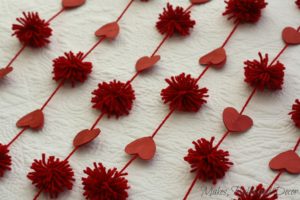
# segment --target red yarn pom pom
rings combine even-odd
[[[266,88],[271,90],[275,90],[282,89],[282,87],[284,80],[284,72],[285,68],[283,64],[278,61],[277,62],[270,65],[268,64],[269,60],[268,55],[267,53],[264,58],[261,53],[259,53],[260,61],[256,60],[250,61],[249,60],[244,63],[245,65],[245,82],[254,87],[256,87],[260,90],[264,90]]]
[[[274,190],[266,193],[266,191],[262,184],[259,185],[255,187],[253,185],[250,190],[251,191],[246,191],[245,187],[242,187],[235,192],[235,196],[238,197],[234,200],[276,200],[278,199],[277,190]]]
[[[227,4],[226,9],[223,15],[229,15],[228,19],[234,19],[235,23],[241,22],[242,23],[254,23],[258,21],[260,19],[262,10],[263,9],[267,6],[267,3],[263,0],[229,0],[224,2]]]
[[[178,6],[174,10],[172,5],[168,3],[166,9],[165,7],[163,13],[159,15],[159,20],[156,24],[157,29],[158,29],[161,34],[166,34],[170,37],[174,35],[174,33],[176,33],[182,36],[186,36],[190,34],[190,29],[192,29],[196,23],[195,21],[191,19],[190,12],[190,11],[186,12],[183,8]]]
[[[63,80],[70,81],[73,87],[77,81],[82,83],[87,80],[88,75],[92,72],[92,63],[90,62],[85,62],[83,61],[84,57],[84,53],[80,52],[75,55],[73,52],[63,54],[66,56],[61,56],[53,60],[53,72],[52,72],[54,75],[53,79],[57,81]]]
[[[297,4],[299,9],[300,7],[300,0],[296,0],[295,4],[296,2],[296,6]]]
[[[291,115],[291,119],[293,120],[296,127],[300,128],[300,100],[298,99],[296,100],[295,101],[295,102],[292,107],[292,111],[288,114]]]
[[[84,195],[86,199],[97,200],[126,200],[128,196],[127,190],[129,189],[128,181],[124,177],[128,173],[119,173],[116,168],[111,169],[107,170],[100,162],[98,165],[94,162],[94,169],[88,168],[83,172],[88,175],[86,178],[82,178],[82,183],[84,187],[84,191],[83,195]]]
[[[191,172],[196,172],[199,179],[203,181],[212,180],[214,185],[217,183],[217,179],[220,179],[224,177],[226,172],[227,172],[233,163],[228,160],[229,152],[227,151],[220,150],[213,146],[214,138],[213,136],[209,142],[203,138],[193,142],[195,149],[188,149],[188,155],[183,159],[190,164],[192,169]]]
[[[11,156],[9,155],[9,151],[6,145],[4,145],[0,144],[0,177],[4,177],[3,176],[7,170],[11,170],[10,165],[11,167],[12,162],[11,160]]]
[[[207,95],[208,89],[206,88],[201,88],[201,90],[197,84],[197,80],[191,77],[191,75],[186,75],[183,73],[179,75],[174,77],[171,77],[171,79],[166,79],[166,81],[169,85],[169,86],[161,91],[162,100],[163,100],[165,104],[170,102],[169,106],[171,110],[175,109],[181,111],[193,112],[197,112],[202,106],[204,104],[208,101],[204,99],[209,96]]]
[[[108,117],[112,116],[113,115],[117,117],[124,115],[128,115],[130,110],[132,109],[133,101],[135,100],[135,96],[134,91],[130,83],[124,83],[115,80],[110,82],[109,83],[105,82],[98,84],[98,88],[91,93],[94,95],[91,101],[93,104],[94,102],[93,108],[98,109],[102,112],[108,115]]]
[[[64,192],[67,188],[67,190],[71,190],[73,186],[73,182],[75,181],[74,177],[74,173],[72,169],[69,164],[67,160],[61,161],[53,156],[50,156],[47,161],[45,154],[42,154],[42,160],[36,160],[32,163],[31,168],[33,172],[28,173],[27,177],[31,180],[33,185],[41,191],[49,194],[51,198],[56,198],[60,192]]]
[[[49,38],[52,34],[52,30],[49,26],[49,23],[44,20],[40,18],[37,12],[29,12],[27,13],[23,12],[24,17],[18,18],[17,17],[17,21],[21,24],[13,24],[12,29],[14,31],[13,35],[16,35],[20,42],[27,45],[34,47],[42,47],[46,45],[50,42]]]

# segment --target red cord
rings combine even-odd
[[[79,148],[80,147],[75,147],[69,154],[65,159],[64,161],[68,161],[74,154]]]
[[[198,177],[198,175],[196,175],[193,181],[188,190],[183,199],[183,200],[187,200],[189,195],[191,192],[197,181]]]
[[[120,174],[121,174],[129,167],[132,162],[138,158],[138,156],[136,155],[134,156],[132,156],[132,157],[125,165],[121,170],[119,173]]]
[[[134,1],[135,0],[130,0],[130,1],[127,5],[126,7],[121,14],[117,19],[116,22],[119,22],[127,11],[131,5]]]
[[[191,10],[194,6],[194,4],[192,2],[185,10],[184,12],[187,12]]]
[[[229,41],[232,37],[233,35],[236,31],[240,23],[236,23],[232,30],[228,36],[225,40],[221,47],[224,48]]]
[[[44,109],[48,104],[54,96],[63,85],[64,83],[64,81],[61,81],[57,87],[46,101],[43,105],[42,104],[41,110],[45,110]]]
[[[7,144],[7,147],[11,146],[23,133],[24,132],[27,130],[27,127],[23,128],[11,141]]]
[[[33,200],[37,200],[40,195],[41,194],[43,190],[41,189],[40,189],[33,199]]]
[[[13,63],[23,51],[26,47],[28,45],[24,44],[23,44],[19,51],[17,52],[11,60],[6,66],[5,68],[7,68],[11,66],[12,63],[13,65]]]
[[[83,57],[84,60],[92,51],[106,39],[106,37],[102,37],[87,51],[89,52],[85,53],[85,55]]]
[[[63,8],[59,11],[48,20],[47,23],[49,23],[55,19],[57,17],[64,11],[65,11],[65,8]]]
[[[151,137],[154,138],[157,134],[159,130],[160,130],[167,120],[168,120],[175,110],[176,109],[172,109],[163,120],[156,129],[153,133]]]
[[[91,130],[93,130],[97,125],[103,117],[105,114],[106,113],[101,113],[94,123],[90,129]]]

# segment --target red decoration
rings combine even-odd
[[[155,66],[154,65],[162,58],[158,55],[155,55],[151,57],[145,56],[139,59],[136,64],[136,69],[138,72],[142,72],[143,71],[151,68]]]
[[[51,198],[55,198],[62,192],[66,190],[71,190],[73,186],[73,182],[75,181],[74,177],[74,173],[67,160],[61,161],[53,156],[51,156],[47,159],[44,153],[41,160],[34,160],[31,166],[32,172],[28,173],[27,177],[31,180],[33,185],[41,191],[49,194]]]
[[[260,19],[262,10],[263,9],[267,6],[267,3],[263,0],[228,0],[224,2],[227,4],[226,11],[222,14],[225,15],[229,15],[228,20],[233,19],[235,23],[254,23],[258,21]]]
[[[277,190],[274,190],[266,193],[266,191],[262,184],[259,184],[259,185],[255,187],[253,185],[250,190],[251,191],[247,191],[244,187],[239,188],[235,193],[236,198],[233,200],[276,200],[278,199]]]
[[[113,115],[117,117],[124,115],[128,115],[130,110],[132,109],[133,101],[135,100],[135,96],[134,92],[130,83],[124,83],[115,80],[108,83],[105,82],[98,84],[98,88],[91,93],[95,96],[91,100],[93,104],[94,102],[93,108],[99,109],[101,112],[106,113],[109,117]]]
[[[296,0],[295,4],[296,2],[296,6],[297,4],[299,9],[300,7],[300,0]]]
[[[196,23],[194,20],[192,20],[190,15],[190,11],[186,12],[183,7],[179,7],[179,6],[174,9],[172,5],[168,3],[162,14],[160,14],[159,19],[159,20],[156,25],[157,28],[161,34],[165,34],[169,36],[170,37],[174,35],[176,33],[182,36],[186,36],[190,34],[190,29],[192,29]]]
[[[152,137],[144,137],[139,139],[138,139],[127,145],[125,149],[125,152],[130,155],[136,155],[140,157],[141,159],[146,160],[150,160],[154,157],[156,150],[156,145]]]
[[[289,114],[291,115],[291,119],[293,120],[296,127],[300,128],[300,102],[297,98],[297,100],[295,100],[295,102],[292,107],[292,111]]]
[[[226,62],[226,52],[224,48],[222,47],[221,47],[214,50],[200,58],[200,61],[199,61],[201,65],[211,65],[217,67],[215,68],[220,68],[224,66]]]
[[[23,12],[23,18],[17,18],[17,21],[21,24],[13,24],[12,29],[14,31],[13,35],[16,35],[20,42],[26,45],[28,45],[34,47],[42,47],[46,45],[50,42],[49,38],[52,34],[52,30],[49,26],[49,23],[44,20],[40,18],[37,12],[29,12],[27,13]]]
[[[1,79],[14,70],[13,69],[12,67],[7,67],[5,68],[0,69],[0,79]]]
[[[267,53],[264,58],[261,53],[259,53],[260,61],[256,60],[250,61],[249,60],[244,63],[245,65],[245,82],[246,82],[250,85],[259,89],[259,90],[263,90],[266,88],[271,90],[275,90],[282,89],[282,87],[284,80],[284,72],[285,68],[283,64],[278,61],[275,63],[271,63],[271,65],[269,65],[269,58]]]
[[[98,37],[105,37],[109,39],[115,39],[119,34],[120,28],[117,22],[111,22],[113,23],[109,23],[103,26],[96,31],[95,34]]]
[[[177,109],[175,110],[191,112],[196,112],[202,107],[203,103],[204,105],[207,101],[204,99],[209,96],[207,95],[208,89],[206,88],[201,88],[201,90],[197,84],[197,80],[191,77],[191,75],[186,75],[183,73],[179,75],[174,77],[171,77],[171,79],[166,79],[166,81],[169,85],[169,86],[161,91],[161,95],[163,100],[165,104],[170,103],[169,107],[170,107],[171,110]]]
[[[281,170],[285,170],[290,173],[293,174],[300,174],[300,158],[295,151],[291,150],[279,154],[270,161],[269,165],[271,169],[279,171]]]
[[[244,132],[250,129],[253,125],[253,120],[248,116],[240,114],[235,108],[234,108],[228,107],[230,108],[226,108],[223,113],[223,120],[226,127],[229,132],[235,132],[237,133]]]
[[[4,177],[3,176],[7,170],[11,170],[11,167],[10,167],[12,163],[11,158],[10,154],[9,156],[9,151],[7,145],[4,145],[0,144],[0,177]]]
[[[203,4],[208,2],[211,0],[190,0],[192,4]]]
[[[38,109],[24,116],[16,123],[17,127],[28,127],[34,129],[39,129],[43,127],[44,123],[44,115],[42,110]]]
[[[196,172],[199,180],[205,181],[212,180],[213,184],[217,184],[217,179],[220,179],[224,177],[226,172],[227,172],[233,163],[228,160],[229,152],[218,149],[213,146],[214,137],[209,141],[203,138],[193,142],[195,149],[188,149],[188,155],[183,159],[190,164],[192,169],[191,172]]]
[[[75,55],[73,52],[63,54],[66,56],[61,56],[53,60],[53,72],[54,76],[53,79],[57,81],[69,81],[74,87],[76,82],[81,82],[81,83],[85,82],[88,76],[92,71],[92,63],[90,62],[85,62],[82,60],[86,57],[84,55],[81,51]]]
[[[78,133],[74,139],[73,144],[76,147],[80,147],[89,143],[95,139],[100,133],[101,132],[99,128],[91,130],[86,129]]]
[[[64,8],[73,8],[78,7],[82,5],[87,1],[85,0],[62,0],[62,4]]]
[[[98,165],[94,162],[94,169],[88,168],[83,172],[88,175],[86,178],[82,178],[82,183],[84,187],[84,191],[83,195],[84,195],[86,199],[108,200],[126,200],[128,196],[127,190],[129,189],[128,181],[123,177],[127,175],[126,173],[119,173],[116,168],[111,169],[107,170],[100,162]]]
[[[292,27],[287,27],[283,30],[282,35],[282,37],[284,41],[288,44],[292,45],[296,45],[300,44],[300,32],[294,28]]]

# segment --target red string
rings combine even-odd
[[[11,60],[6,66],[5,68],[7,68],[11,66],[12,63],[13,65],[13,63],[23,51],[26,47],[28,45],[25,44],[24,43],[20,49]]]
[[[48,20],[47,23],[50,23],[52,21],[62,13],[65,9],[66,8],[63,8],[59,11]]]
[[[247,100],[242,109],[240,112],[240,114],[243,114],[247,106],[248,106],[250,102],[257,90],[257,88],[254,88]]]
[[[127,5],[126,7],[121,14],[117,19],[116,22],[119,22],[127,11],[131,5],[134,1],[135,0],[131,0]]]
[[[132,156],[132,157],[125,165],[121,170],[119,173],[120,174],[121,174],[129,167],[132,162],[138,158],[138,156],[136,155],[134,156]]]
[[[106,39],[106,37],[101,37],[88,51],[83,57],[84,60],[92,51]]]
[[[187,12],[191,10],[191,8],[195,7],[194,6],[194,4],[192,2],[185,10],[184,12]]]
[[[199,81],[205,74],[212,65],[207,65],[200,75],[198,77],[196,80],[196,82],[200,82]]]
[[[101,113],[94,123],[90,129],[91,130],[93,130],[97,125],[103,117],[105,114],[106,113]]]
[[[198,175],[196,175],[193,181],[188,190],[183,199],[183,200],[187,200],[188,197],[196,183],[198,178]]]
[[[46,101],[43,105],[42,104],[41,110],[45,110],[44,109],[48,104],[54,96],[63,85],[64,84],[64,80],[62,81],[61,81],[57,87]]]
[[[167,120],[168,120],[175,110],[176,109],[172,109],[163,120],[156,129],[153,133],[151,137],[154,138],[157,134],[159,130],[160,130]]]
[[[229,41],[232,37],[233,35],[236,31],[240,23],[236,23],[232,30],[228,36],[225,40],[221,47],[224,48]]]
[[[40,189],[33,199],[33,200],[37,200],[41,193],[42,193],[43,189]]]
[[[78,149],[80,147],[75,147],[69,154],[65,159],[64,161],[68,161]]]
[[[27,127],[23,128],[11,141],[7,144],[7,147],[11,146],[23,133],[24,132],[27,130]]]

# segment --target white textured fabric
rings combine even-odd
[[[157,154],[153,161],[147,162],[136,161],[129,169],[130,199],[137,200],[162,200],[181,199],[195,176],[189,172],[189,166],[183,159],[194,140],[203,137],[209,139],[212,135],[219,139],[224,131],[221,114],[225,107],[233,106],[239,109],[245,101],[251,90],[243,81],[243,60],[258,58],[257,51],[268,52],[272,58],[284,45],[281,39],[281,30],[286,26],[299,26],[300,16],[294,1],[270,0],[259,23],[252,25],[242,25],[227,46],[228,62],[223,70],[209,70],[201,82],[201,86],[208,87],[210,96],[208,104],[197,114],[175,113],[157,135]],[[91,91],[96,87],[98,82],[111,80],[115,78],[126,82],[133,74],[135,62],[139,57],[150,54],[162,38],[154,26],[158,16],[166,4],[163,0],[154,0],[147,3],[135,1],[120,23],[122,30],[119,38],[114,42],[105,42],[86,59],[94,63],[94,71],[86,83],[73,89],[68,86],[60,90],[45,110],[45,126],[42,131],[36,132],[28,131],[10,148],[13,159],[12,171],[7,173],[0,183],[0,199],[13,200],[22,199],[32,199],[36,191],[26,177],[33,159],[41,159],[41,152],[63,158],[71,151],[73,138],[77,132],[90,126],[100,113],[91,109]],[[221,15],[226,5],[220,0],[212,0],[209,4],[193,8],[192,15],[198,22],[190,37],[182,39],[175,38],[168,41],[158,53],[163,57],[158,67],[150,72],[139,76],[133,83],[137,99],[130,115],[119,119],[103,119],[99,125],[102,131],[101,135],[94,143],[79,151],[71,158],[70,162],[76,174],[76,180],[73,190],[62,194],[58,199],[84,199],[82,195],[83,191],[80,179],[86,166],[91,166],[94,161],[103,162],[105,166],[121,168],[128,159],[123,150],[126,144],[140,137],[149,135],[168,112],[167,106],[162,104],[160,92],[166,85],[165,78],[184,72],[197,76],[204,68],[198,65],[199,57],[220,45],[234,26]],[[260,183],[268,185],[276,174],[268,169],[268,162],[273,156],[294,146],[299,133],[287,115],[295,98],[300,98],[300,62],[299,47],[290,47],[280,59],[287,66],[284,90],[274,93],[267,92],[257,94],[245,112],[255,120],[255,126],[246,134],[231,136],[222,144],[222,148],[230,151],[234,165],[224,179],[215,186],[198,182],[190,195],[190,199],[199,200],[220,200],[233,198],[232,187],[239,185],[251,186]],[[50,24],[54,31],[50,46],[41,50],[26,49],[13,65],[16,70],[0,83],[0,141],[5,144],[18,132],[15,122],[23,115],[39,107],[47,98],[56,85],[52,79],[52,59],[61,55],[66,51],[87,51],[96,40],[93,34],[95,30],[105,23],[113,21],[129,1],[123,0],[88,0],[84,6],[75,10],[65,12]],[[60,9],[60,1],[32,0],[28,1],[12,0],[0,0],[0,62],[3,67],[20,47],[16,38],[11,37],[11,26],[23,11],[38,11],[42,17],[47,19]],[[277,184],[286,188],[300,190],[299,177],[284,174]],[[281,195],[280,200],[299,200],[299,190],[296,195]],[[227,190],[226,195],[212,195],[210,188]],[[174,5],[188,6],[188,0],[173,0]],[[48,199],[42,195],[39,199]]]

